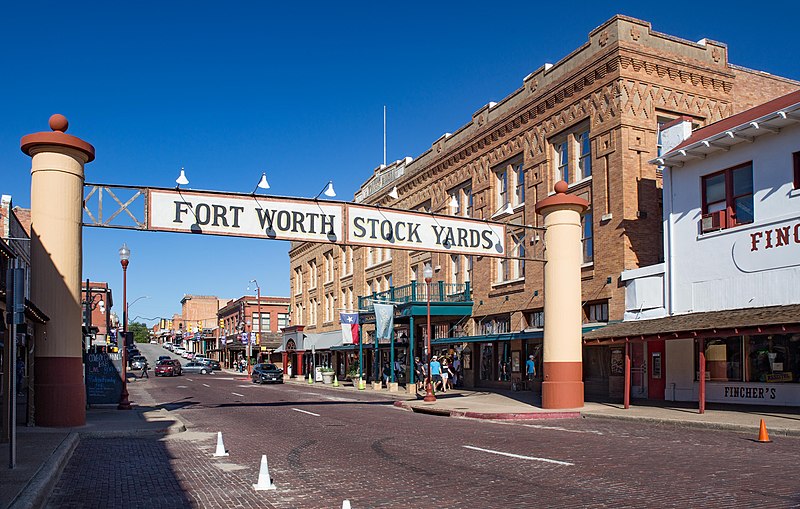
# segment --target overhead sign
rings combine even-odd
[[[461,217],[429,214],[412,211],[402,211],[369,206],[294,198],[279,198],[251,195],[165,189],[148,189],[147,226],[149,230],[261,238],[281,240],[373,246],[396,249],[447,252],[453,254],[488,256],[507,256],[505,224]]]
[[[406,211],[393,211],[381,208],[347,205],[348,217],[347,244],[371,245],[390,248],[450,252],[454,254],[469,254],[493,256],[502,256],[506,254],[506,236],[505,225],[466,218],[444,216]]]
[[[264,238],[295,241],[326,242],[338,242],[343,238],[343,206],[339,204],[278,198],[176,190],[163,190],[149,189],[147,224],[148,230]]]

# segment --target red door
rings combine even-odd
[[[648,399],[663,400],[665,397],[666,376],[665,349],[665,340],[648,342],[648,356],[649,360],[648,379]]]

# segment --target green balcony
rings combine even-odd
[[[388,290],[358,297],[358,307],[361,312],[373,312],[373,303],[392,303],[400,305],[419,303],[427,303],[428,295],[427,284],[423,282],[416,282],[398,287],[392,287]],[[440,281],[429,284],[431,305],[460,303],[471,305],[471,290],[470,283],[446,283]]]

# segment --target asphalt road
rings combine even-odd
[[[778,437],[772,444],[754,443],[752,435],[590,419],[538,421],[511,424],[416,414],[395,408],[388,399],[376,395],[298,384],[256,386],[240,375],[197,375],[168,378],[154,378],[133,384],[132,398],[143,405],[160,405],[176,413],[190,425],[187,432],[161,438],[99,439],[83,440],[54,491],[48,507],[214,507],[339,508],[347,498],[354,508],[379,507],[439,508],[564,507],[800,507],[799,439]],[[255,491],[262,453],[267,456],[275,491]],[[228,457],[214,458],[217,431],[222,431]],[[156,358],[163,350],[154,346]]]

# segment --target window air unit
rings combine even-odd
[[[702,215],[701,224],[701,229],[702,233],[720,230],[726,228],[726,216],[724,210],[718,211]]]

